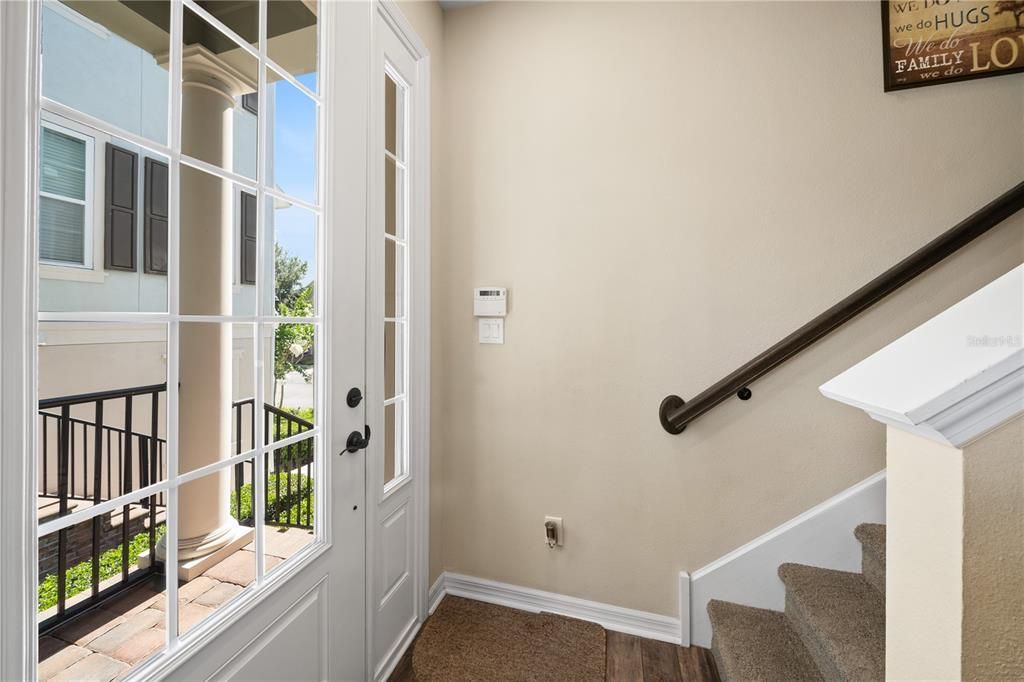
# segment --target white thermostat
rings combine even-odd
[[[479,337],[479,342],[483,344],[504,344],[504,318],[507,312],[507,290],[502,287],[481,287],[474,289],[474,316],[478,317]]]
[[[506,288],[500,287],[483,287],[474,289],[474,315],[478,317],[505,317],[507,309],[507,292]]]

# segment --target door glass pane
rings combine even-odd
[[[317,170],[317,108],[315,102],[295,86],[268,70],[267,77],[267,108],[270,113],[268,163],[268,183],[289,196],[311,203],[317,200],[316,176]]]
[[[164,534],[163,507],[153,498],[142,498],[127,506],[39,537],[38,618],[42,626],[60,623],[39,639],[38,680],[54,678],[76,680],[118,677],[165,648],[165,612],[156,605],[164,589],[163,565],[148,561]]]
[[[180,175],[180,241],[179,245],[181,277],[179,287],[179,311],[185,315],[254,315],[256,311],[257,245],[259,231],[255,196],[250,190],[227,180],[182,164]]]
[[[200,0],[196,3],[221,23],[228,29],[254,48],[258,50],[259,26],[259,3],[255,0],[234,0],[228,3],[221,0]],[[183,32],[186,37],[207,29],[205,24],[198,23],[196,15],[189,13],[184,18]],[[224,42],[225,49],[233,49],[238,46]]]
[[[276,64],[284,69],[312,91],[317,93],[317,23],[318,3],[314,0],[306,2],[269,2],[267,11],[268,57]]]
[[[401,162],[405,160],[405,88],[396,82],[389,74],[385,74],[385,150],[396,157]]]
[[[39,523],[85,510],[95,504],[127,494],[166,478],[166,325],[158,324],[130,326],[107,323],[42,322],[39,326],[38,365],[39,408],[37,413],[38,483],[37,507]]]
[[[292,472],[291,487],[292,492],[288,498],[282,501],[281,506],[275,506],[275,513],[281,513],[282,522],[275,522],[268,516],[264,531],[264,571],[269,573],[315,541],[314,522],[314,480],[312,475],[304,473],[304,469],[299,472]],[[283,521],[289,514],[294,521],[290,524]],[[279,474],[276,478],[272,476],[270,481],[276,481],[286,474]]]
[[[315,414],[316,395],[314,382],[315,372],[315,327],[313,323],[288,323],[265,326],[267,355],[265,365],[268,369],[263,378],[265,382],[264,392],[268,401],[263,416],[268,444],[283,440],[311,430],[320,417]]]
[[[184,19],[182,80],[181,145],[184,154],[229,171],[254,179],[256,175],[259,106],[244,106],[243,96],[258,93],[258,60],[192,11],[185,8]]]
[[[404,381],[405,347],[404,338],[405,324],[401,322],[390,322],[385,322],[384,344],[384,355],[385,399],[389,399],[404,393]]]
[[[278,315],[288,317],[310,317],[315,315],[315,293],[313,283],[316,276],[316,238],[317,218],[314,213],[281,199],[268,197],[266,213],[273,236],[274,252],[273,271],[274,291],[270,292],[273,297],[273,311]]]
[[[178,454],[179,470],[183,473],[211,465],[252,449],[256,419],[262,419],[264,410],[255,408],[255,381],[256,377],[254,325],[198,322],[183,322],[179,325],[178,432]]]
[[[313,530],[315,526],[315,501],[314,488],[317,456],[316,437],[311,437],[275,449],[265,455],[265,469],[268,473],[265,489],[265,514],[266,528],[264,532],[265,545],[264,566],[268,572],[295,554],[314,540]]]
[[[402,318],[405,313],[405,261],[406,255],[405,246],[390,239],[385,239],[385,277],[384,282],[385,294],[385,318]]]
[[[179,489],[178,524],[179,541],[178,558],[178,634],[186,633],[239,595],[243,589],[255,581],[256,567],[253,539],[254,460],[246,460],[184,484]]]
[[[407,474],[405,432],[405,399],[400,399],[388,404],[384,407],[384,484],[386,485],[393,480]]]
[[[168,162],[165,157],[62,116],[46,113],[41,125],[38,229],[39,263],[39,309],[48,312],[167,312],[168,214],[167,210]]]
[[[385,203],[384,212],[385,232],[400,239],[405,239],[405,170],[394,161],[389,155],[385,160]]]
[[[45,0],[42,9],[42,95],[122,130],[163,144],[167,143],[168,100],[169,2],[60,2]]]

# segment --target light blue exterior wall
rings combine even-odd
[[[42,9],[42,95],[140,137],[167,144],[168,108],[168,73],[151,54],[59,3],[45,2]],[[143,273],[143,185],[141,181],[142,157],[154,155],[124,140],[113,138],[112,143],[139,153],[140,180],[138,189],[137,246],[137,272],[103,270],[103,250],[94,254],[94,269],[105,274],[102,283],[41,278],[39,290],[40,311],[97,311],[101,312],[166,311],[166,276]],[[234,112],[233,170],[239,174],[255,178],[257,165],[256,150],[249,141],[256,139],[257,118],[239,105]],[[235,285],[235,310],[253,310],[256,287]],[[104,201],[104,178],[97,175],[93,200],[102,206]],[[94,152],[102,158],[104,145],[97,144]],[[103,221],[96,221],[92,229],[103,231]],[[262,101],[260,111],[269,111]]]
[[[167,144],[168,73],[152,55],[65,7],[47,1],[42,10],[42,91],[43,95],[128,131],[163,144]]]

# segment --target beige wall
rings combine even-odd
[[[701,566],[884,467],[883,429],[861,414],[820,397],[816,386],[1024,260],[1024,216],[1018,217],[754,386],[751,402],[729,401],[676,437],[658,426],[657,406],[669,392],[690,397],[1024,177],[1024,77],[1019,75],[884,94],[877,3],[489,3],[445,12],[443,112],[435,121],[433,264],[433,455],[432,578],[444,569],[676,616],[676,572]],[[480,346],[471,312],[471,288],[482,284],[510,287],[505,346]],[[544,514],[564,516],[567,544],[553,552],[542,542]]]
[[[440,5],[435,0],[414,0],[397,3],[430,52],[431,104],[431,224],[435,242],[445,229],[442,188],[445,157],[443,118],[445,71],[444,19]],[[441,464],[444,452],[440,428],[441,424],[435,412],[431,427],[432,456],[430,496],[430,580],[434,581],[443,569],[441,532],[443,521],[441,506],[443,491]],[[436,274],[432,286],[432,306],[434,317],[432,340],[432,405],[440,405],[442,393],[445,387],[445,377],[437,371],[441,345],[444,341],[437,320],[441,310],[445,309],[444,293],[438,290]]]
[[[894,680],[1024,680],[1024,509],[1024,417],[1018,417],[962,449],[950,447],[892,428],[888,429],[886,661],[886,678]]]
[[[1019,418],[964,449],[964,536],[963,599],[964,609],[963,632],[963,679],[976,680],[1024,679],[1024,416]]]

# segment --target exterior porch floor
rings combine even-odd
[[[38,680],[83,680],[102,682],[123,678],[136,666],[164,647],[166,639],[164,576],[158,575],[112,597],[100,606],[54,629],[39,639]],[[178,589],[179,607],[179,633],[185,633],[239,593],[255,580],[255,548],[251,542]],[[269,571],[313,541],[313,533],[308,530],[267,526],[265,530],[265,570]]]

